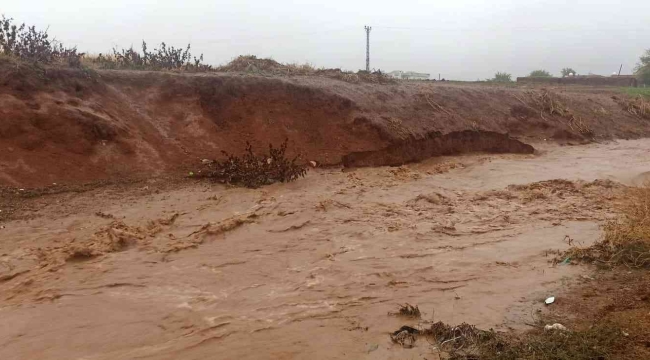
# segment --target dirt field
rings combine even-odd
[[[569,248],[565,236],[586,245],[600,237],[599,224],[613,215],[611,205],[622,185],[642,182],[650,171],[649,140],[621,140],[578,146],[534,143],[537,154],[482,154],[440,157],[401,167],[314,169],[301,181],[250,190],[185,179],[153,178],[148,181],[97,186],[50,188],[43,190],[4,190],[0,207],[0,312],[3,324],[0,328],[0,359],[206,359],[405,359],[438,358],[432,346],[423,340],[410,350],[392,343],[388,334],[410,321],[387,314],[403,303],[418,304],[424,318],[504,330],[525,328],[546,297],[555,294],[561,306],[568,306],[567,289],[594,271],[586,266],[552,265],[554,251]]]

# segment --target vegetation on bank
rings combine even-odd
[[[192,56],[190,43],[185,47],[175,47],[163,42],[152,51],[144,40],[139,48],[113,48],[110,53],[94,55],[78,52],[76,47],[68,48],[58,41],[49,38],[48,30],[38,30],[33,26],[19,25],[14,23],[12,18],[3,17],[0,21],[0,54],[4,57],[37,65],[64,66],[75,68],[162,71],[221,72],[241,72],[265,75],[304,75],[328,77],[354,83],[364,82],[375,83],[395,83],[396,80],[379,70],[369,72],[365,71],[352,72],[335,69],[314,68],[311,64],[282,64],[270,58],[258,58],[252,55],[239,56],[227,64],[215,67],[204,62],[203,54]]]
[[[49,35],[46,31],[38,30],[33,26],[26,26],[24,23],[19,25],[13,23],[13,19],[2,15],[0,22],[0,53],[5,57],[12,57],[23,61],[35,63],[46,64],[61,65],[73,67],[80,67],[84,53],[79,53],[75,47],[71,48],[66,47],[60,42],[55,39],[50,39]]]
[[[588,247],[572,247],[563,256],[575,261],[586,262],[600,266],[610,268],[622,266],[633,269],[650,269],[650,186],[636,187],[627,189],[624,199],[618,207],[621,215],[617,218],[606,223],[603,227],[603,235],[601,239]]]
[[[289,160],[286,154],[288,140],[285,140],[277,149],[270,143],[268,154],[255,154],[252,149],[252,145],[247,142],[245,153],[241,157],[222,151],[226,159],[222,161],[217,160],[209,161],[204,161],[205,169],[199,172],[200,177],[204,177],[229,184],[255,188],[277,182],[291,182],[305,176],[307,172],[307,168],[297,163],[299,155]]]
[[[647,49],[644,53],[640,58],[636,68],[635,69],[635,73],[641,80],[645,85],[650,85],[650,49]]]
[[[527,323],[534,329],[521,333],[483,330],[469,324],[451,325],[440,322],[421,322],[417,327],[403,326],[389,336],[395,344],[408,348],[413,347],[421,339],[431,344],[433,351],[440,352],[446,359],[461,360],[549,360],[642,359],[650,358],[650,319],[646,316],[650,310],[650,199],[650,185],[627,188],[616,202],[620,215],[603,226],[602,238],[589,247],[574,247],[563,253],[555,262],[585,263],[594,264],[603,269],[592,276],[583,276],[586,280],[563,295],[560,301],[562,305],[553,305],[548,312],[535,315],[534,323]]]

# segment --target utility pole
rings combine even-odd
[[[364,26],[366,33],[366,71],[369,72],[370,72],[370,55],[369,48],[370,42],[369,42],[371,27],[369,26]]]

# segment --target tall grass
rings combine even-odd
[[[620,212],[619,217],[606,223],[603,227],[603,237],[592,246],[585,248],[573,247],[565,254],[575,260],[592,262],[596,264],[609,267],[624,266],[631,268],[641,268],[650,269],[650,183],[644,186],[630,188],[626,191],[622,203],[617,207]]]
[[[621,91],[631,96],[639,96],[639,95],[650,99],[650,87],[645,88],[641,87],[635,87],[637,88],[631,87],[624,87],[626,88],[621,88]]]

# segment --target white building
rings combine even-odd
[[[420,73],[409,71],[405,72],[400,70],[389,72],[388,75],[396,79],[409,80],[428,80],[430,76],[430,74],[426,73]]]

